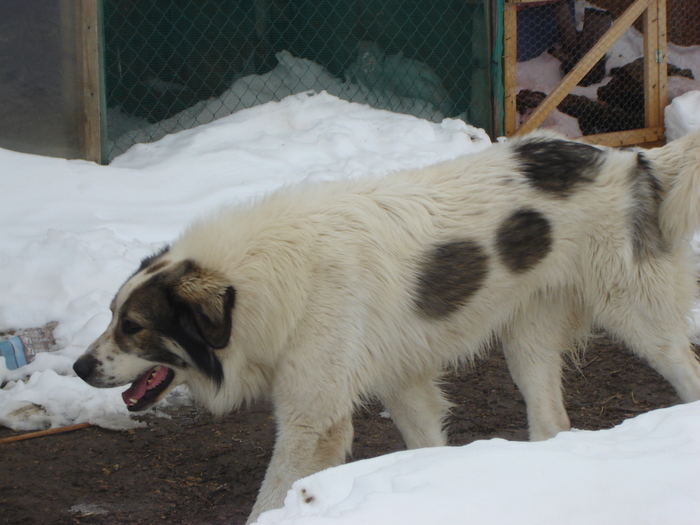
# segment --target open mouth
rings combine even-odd
[[[175,377],[175,372],[166,366],[158,365],[145,373],[134,381],[129,389],[122,393],[122,397],[129,411],[142,411],[156,403]]]

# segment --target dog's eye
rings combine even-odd
[[[136,323],[132,321],[127,319],[122,319],[122,330],[125,334],[132,335],[137,333],[142,330],[142,327]]]

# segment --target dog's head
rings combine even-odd
[[[204,375],[219,386],[223,380],[223,368],[216,351],[227,346],[231,335],[232,313],[235,301],[235,290],[219,272],[204,269],[192,260],[171,261],[165,252],[145,260],[138,271],[124,284],[115,297],[111,306],[113,317],[108,328],[74,364],[75,373],[92,386],[104,388],[132,384],[122,395],[129,411],[141,411],[153,405],[175,386],[186,382],[195,374]]]

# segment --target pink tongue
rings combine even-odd
[[[152,388],[160,384],[167,375],[167,368],[162,365],[150,370],[133,382],[133,383],[129,389],[122,393],[122,397],[126,405],[132,405],[135,403],[130,400],[139,400],[149,388]],[[149,378],[151,380],[149,386]]]

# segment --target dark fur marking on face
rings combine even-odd
[[[147,286],[148,282],[135,290],[125,302],[119,313],[122,320],[128,315],[138,315],[140,322],[145,325],[139,332],[132,334],[124,332],[122,328],[123,323],[119,322],[114,335],[114,341],[124,354],[136,354],[143,359],[156,363],[183,368],[187,366],[186,362],[167,347],[166,340],[156,327],[167,321],[170,316],[162,291]]]
[[[167,340],[174,341],[187,353],[196,367],[208,377],[220,385],[223,380],[223,368],[214,350],[227,345],[231,327],[231,315],[235,299],[235,290],[224,282],[220,282],[221,293],[217,294],[207,288],[217,278],[213,273],[204,271],[192,261],[184,261],[168,270],[155,275],[136,288],[125,301],[119,313],[122,318],[132,316],[143,328],[136,334],[125,334],[120,331],[115,335],[115,340],[123,351],[132,353],[137,348],[143,358],[154,362],[182,368],[189,365],[168,348]],[[181,288],[184,281],[193,297],[183,297]],[[198,300],[210,302],[205,307]]]
[[[544,259],[552,249],[552,230],[550,222],[542,213],[531,209],[522,209],[515,212],[503,221],[496,233],[496,246],[500,260],[511,272],[519,273],[529,270]]]
[[[533,187],[557,197],[568,197],[577,186],[594,180],[603,161],[605,155],[601,150],[589,145],[559,139],[543,138],[524,139],[516,145],[514,150],[521,165],[522,173],[526,176]]]
[[[134,336],[134,341],[139,349],[139,357],[151,362],[177,368],[188,368],[187,362],[170,350],[167,346],[166,338],[161,334],[152,330],[148,330]],[[120,345],[123,350],[129,352],[129,346],[124,347]]]
[[[145,273],[150,275],[151,274],[155,273],[160,270],[167,266],[168,263],[165,261],[160,261],[147,267]]]
[[[469,300],[482,286],[488,274],[488,255],[483,247],[474,241],[467,240],[452,242],[435,246],[425,257],[422,263],[418,283],[415,303],[419,311],[426,317],[433,319],[438,319],[446,317],[466,304]]]
[[[669,248],[662,235],[659,222],[659,210],[662,200],[663,191],[660,182],[654,174],[650,163],[643,153],[638,153],[637,158],[637,163],[630,173],[630,178],[632,185],[632,193],[634,200],[634,205],[630,212],[630,221],[632,230],[633,252],[637,261],[668,252]]]

